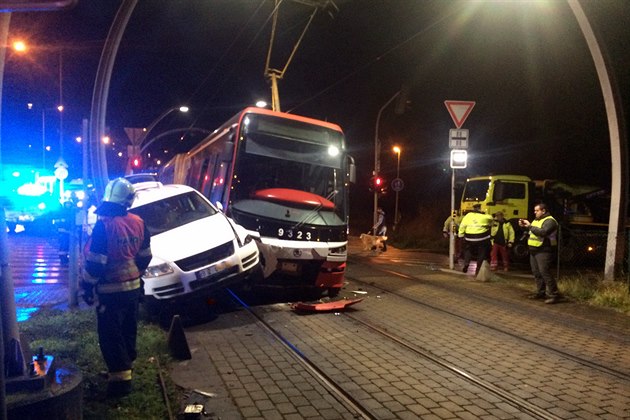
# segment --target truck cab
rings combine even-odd
[[[545,202],[550,212],[561,225],[563,245],[559,247],[561,260],[568,262],[574,262],[580,259],[588,260],[595,258],[601,258],[605,249],[605,235],[607,227],[607,211],[602,202],[608,202],[605,190],[598,187],[568,184],[555,180],[545,180],[535,181],[526,176],[503,174],[473,177],[466,181],[461,202],[461,215],[472,211],[474,203],[480,203],[483,212],[492,215],[501,211],[514,228],[516,235],[516,242],[512,250],[515,259],[524,259],[528,253],[526,239],[527,237],[518,225],[518,219],[534,220],[533,208],[536,203]]]
[[[494,175],[490,176],[482,176],[469,178],[466,183],[463,193],[461,203],[461,213],[465,214],[473,210],[473,204],[480,203],[483,211],[488,214],[492,215],[500,211],[502,212],[507,220],[516,222],[521,218],[531,218],[530,212],[533,207],[533,200],[532,191],[534,191],[534,183],[528,176],[512,175]]]

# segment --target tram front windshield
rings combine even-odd
[[[340,132],[327,128],[302,122],[261,115],[250,115],[245,118],[239,141],[241,145],[238,154],[231,198],[234,203],[249,198],[257,191],[273,188],[289,189],[308,192],[327,199],[334,204],[334,211],[341,223],[344,219],[346,211],[344,178],[343,137]]]

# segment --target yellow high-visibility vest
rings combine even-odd
[[[544,241],[545,237],[538,237],[530,230],[528,242],[528,246],[538,248],[542,246]],[[542,228],[544,221],[551,219],[557,224],[557,221],[550,215],[547,216],[538,220],[539,219],[534,220],[531,224],[532,227]],[[557,230],[548,236],[551,246],[557,246]]]

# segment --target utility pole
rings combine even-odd
[[[375,132],[374,145],[374,167],[373,176],[378,178],[380,171],[380,150],[379,127],[380,123],[381,115],[384,109],[400,95],[401,91],[397,91],[379,110],[376,120]],[[375,226],[377,222],[378,218],[377,210],[378,208],[378,190],[375,188],[374,195],[373,222],[373,226]],[[374,229],[373,235],[376,235],[376,229]]]

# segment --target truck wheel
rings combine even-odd
[[[515,261],[517,261],[521,262],[526,261],[529,255],[528,247],[526,244],[522,243],[517,243],[513,246],[512,250]]]

